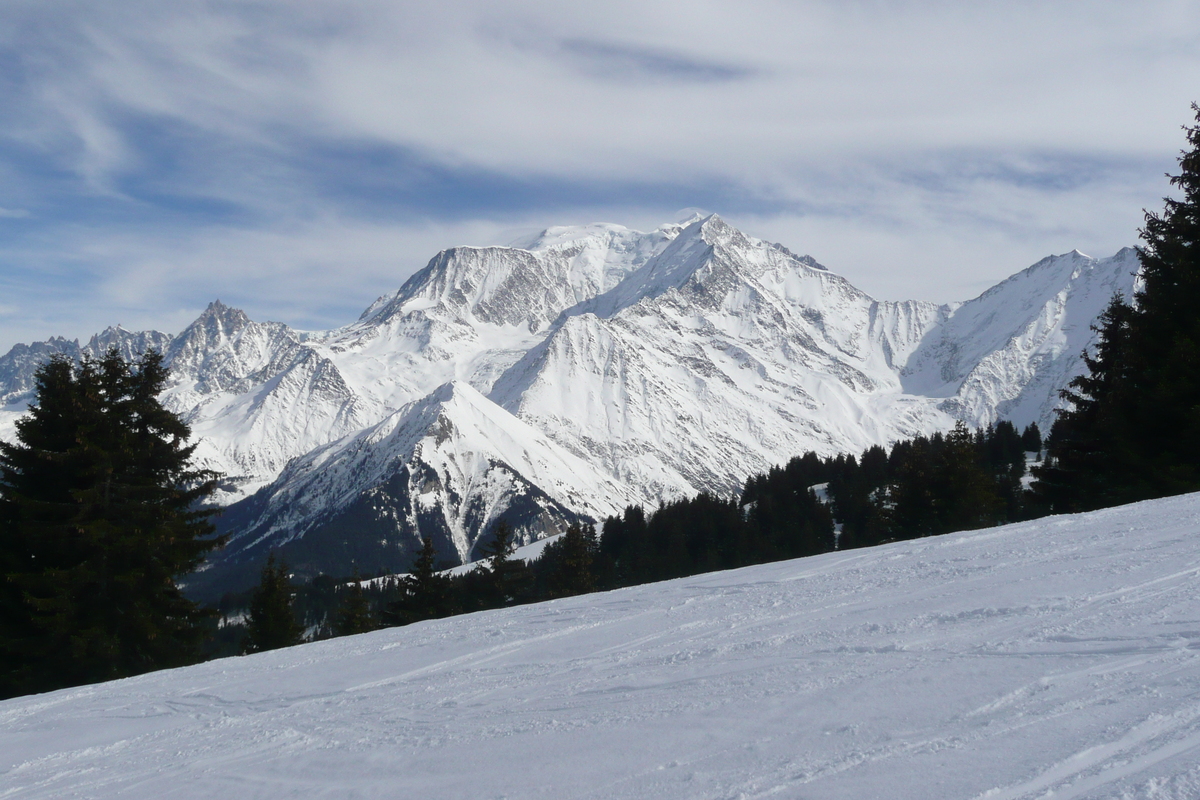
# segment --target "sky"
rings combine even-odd
[[[965,300],[1047,255],[1077,249],[1099,258],[1136,243],[1144,209],[1159,210],[1200,90],[1200,4],[1172,0],[978,3],[869,0],[792,1],[412,2],[405,0],[188,0],[106,3],[6,0],[0,9],[0,350],[55,335],[85,338],[109,325],[179,332],[214,298],[242,308],[252,317],[317,330],[345,325],[447,246],[504,244],[548,226],[604,221],[647,230],[677,219],[685,207],[716,212],[747,233],[807,253],[879,299]]]

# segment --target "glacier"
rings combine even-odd
[[[1036,800],[1190,800],[1200,795],[1200,627],[1195,587],[1200,571],[1200,494],[855,550],[446,619],[0,702],[0,796],[14,800],[69,797],[278,798],[547,798],[583,800],[801,797],[813,800]]]
[[[953,304],[875,300],[811,258],[746,235],[715,215],[696,215],[646,233],[611,224],[553,228],[508,247],[454,247],[438,254],[395,292],[373,302],[356,321],[332,331],[300,331],[278,322],[260,323],[217,301],[179,335],[109,329],[83,345],[62,339],[15,347],[0,359],[0,437],[12,438],[14,422],[30,401],[35,366],[54,351],[75,358],[116,346],[129,355],[152,346],[164,350],[172,378],[162,400],[193,427],[198,465],[225,473],[219,501],[228,508],[220,524],[233,540],[195,580],[198,587],[274,548],[283,548],[302,574],[405,568],[421,535],[433,536],[443,559],[466,563],[497,520],[507,518],[525,543],[635,503],[650,505],[703,491],[729,495],[748,477],[810,450],[826,456],[950,428],[957,419],[976,427],[1004,419],[1048,428],[1062,388],[1083,369],[1081,354],[1095,338],[1090,326],[1113,295],[1132,298],[1139,264],[1132,248],[1100,260],[1076,252],[1046,258],[971,300]]]

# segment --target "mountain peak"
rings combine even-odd
[[[694,207],[689,207],[676,212],[675,217],[677,224],[681,225],[685,227],[693,223],[707,218],[713,214],[703,209]]]
[[[241,310],[227,305],[216,299],[208,305],[195,322],[214,320],[227,327],[239,327],[250,322],[247,315]]]
[[[415,313],[420,317],[437,316],[468,324],[481,322],[535,333],[545,329],[566,309],[611,289],[666,248],[679,232],[668,225],[647,233],[606,222],[587,225],[546,228],[539,234],[512,247],[456,247],[443,250],[421,270],[410,277],[395,295],[379,299],[360,316],[360,322],[374,326]]]
[[[251,321],[240,311],[215,299],[180,336],[131,333],[117,327],[97,337],[135,353],[163,341],[173,378],[165,399],[192,424],[202,465],[231,474],[229,496],[262,486],[270,489],[226,517],[226,531],[310,539],[310,553],[341,548],[345,534],[371,522],[372,555],[404,569],[423,535],[435,535],[444,555],[464,558],[499,513],[534,536],[547,531],[537,519],[570,520],[566,510],[598,519],[631,503],[653,503],[699,491],[734,492],[746,477],[805,451],[828,455],[948,428],[955,417],[979,425],[1003,417],[1021,424],[1050,418],[1060,390],[1079,372],[1092,321],[1115,291],[1133,293],[1134,250],[1111,263],[1075,253],[1051,256],[972,302],[951,307],[917,302],[876,302],[809,258],[739,231],[719,216],[688,209],[682,220],[645,233],[609,223],[545,229],[529,247],[458,247],[445,250],[355,324],[306,339],[281,323]],[[54,351],[78,358],[80,345],[56,339],[0,357],[0,439],[26,400],[37,365]]]
[[[225,305],[216,299],[177,337],[170,341],[168,362],[173,364],[173,368],[178,368],[184,353],[189,353],[189,358],[203,360],[204,356],[223,342],[234,338],[252,323],[243,311]]]

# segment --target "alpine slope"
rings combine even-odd
[[[364,798],[617,800],[763,798],[934,800],[1192,800],[1200,795],[1200,494],[1088,513],[849,551],[417,624],[0,703],[0,797],[10,800],[172,798],[185,799]]]

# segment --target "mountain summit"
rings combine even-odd
[[[746,235],[712,213],[693,215],[646,233],[611,224],[549,228],[511,247],[456,247],[440,252],[393,294],[383,296],[343,329],[304,334],[276,322],[260,323],[216,301],[179,336],[110,329],[85,345],[61,339],[14,347],[0,361],[0,436],[7,436],[31,396],[33,371],[52,352],[76,357],[114,346],[131,353],[152,346],[163,350],[173,379],[163,401],[191,424],[201,465],[226,473],[224,525],[233,541],[202,579],[217,587],[224,565],[247,564],[266,548],[281,547],[309,572],[405,567],[421,536],[431,535],[447,560],[469,560],[497,520],[508,519],[525,541],[618,511],[627,503],[653,504],[700,491],[735,493],[747,477],[809,450],[825,456],[948,428],[960,419],[975,427],[1002,419],[1049,426],[1060,390],[1083,369],[1080,355],[1095,335],[1089,327],[1114,292],[1131,297],[1138,263],[1131,248],[1101,260],[1074,252],[1044,259],[970,301],[952,304],[876,301],[812,258]]]

